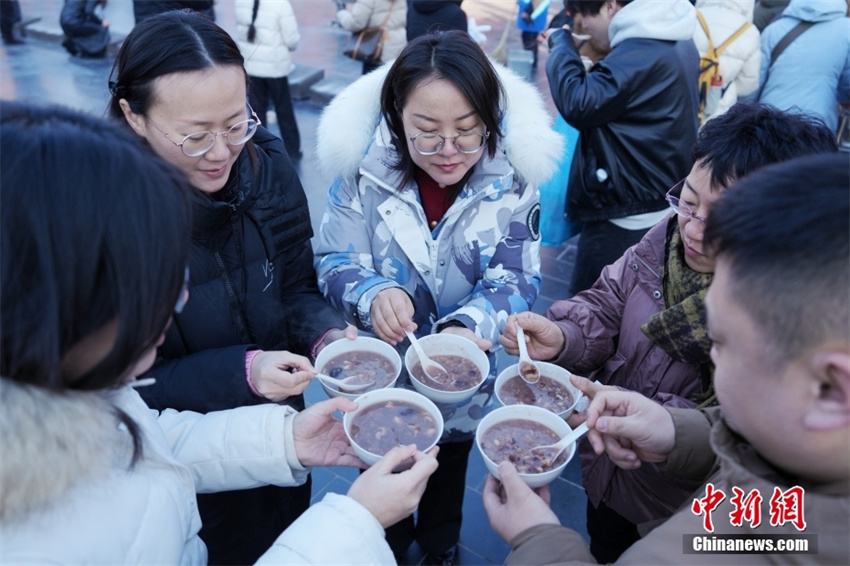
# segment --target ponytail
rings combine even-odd
[[[247,38],[249,42],[253,43],[256,35],[255,22],[257,16],[259,4],[259,0],[254,0],[252,14],[252,18],[248,30]]]

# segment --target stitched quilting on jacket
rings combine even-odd
[[[322,296],[317,287],[311,242],[312,230],[306,195],[279,138],[261,127],[253,139],[257,163],[256,168],[245,147],[234,165],[225,187],[214,195],[194,194],[193,223],[194,234],[190,260],[190,300],[169,328],[156,365],[150,372],[158,382],[139,391],[152,408],[171,408],[204,412],[267,402],[250,391],[245,377],[245,353],[247,349],[285,350],[305,356],[328,329],[344,327],[344,321]],[[302,396],[287,398],[287,403],[302,409]]]
[[[665,309],[663,282],[667,245],[668,227],[677,220],[673,213],[650,230],[644,238],[613,264],[606,267],[593,287],[568,300],[555,302],[545,314],[563,330],[569,344],[581,344],[580,348],[566,348],[557,360],[558,364],[577,374],[612,385],[636,391],[666,406],[679,407],[695,407],[691,397],[703,389],[699,371],[692,365],[676,361],[642,332],[641,327],[651,316]],[[697,485],[663,470],[652,464],[645,464],[636,470],[626,471],[616,466],[606,454],[596,455],[584,440],[580,445],[583,479],[589,500],[597,507],[601,501],[632,522],[637,524],[666,517],[672,514]]]
[[[324,113],[319,130],[319,161],[334,177],[316,244],[316,265],[320,288],[330,302],[362,329],[371,331],[370,304],[380,290],[400,286],[413,298],[418,335],[429,334],[443,322],[456,321],[496,344],[508,314],[531,309],[540,287],[539,228],[539,195],[535,184],[552,174],[563,140],[552,130],[538,91],[505,69],[501,76],[509,95],[504,129],[507,133],[493,159],[485,153],[475,167],[467,183],[433,232],[428,225],[415,182],[400,188],[396,186],[397,172],[388,167],[396,158],[385,127],[378,125],[377,94],[386,72],[387,66],[362,78],[337,97]],[[461,408],[445,408],[447,438],[470,435],[493,393],[490,379],[475,397]]]

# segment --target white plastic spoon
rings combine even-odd
[[[534,451],[543,451],[545,454],[545,460],[548,464],[554,462],[563,451],[577,440],[589,430],[585,421],[556,443],[549,445],[543,445],[530,448],[523,453],[524,455]]]
[[[429,379],[438,384],[445,385],[441,381],[435,378],[435,375],[446,378],[449,376],[448,371],[440,364],[427,356],[418,340],[413,333],[406,331],[407,336],[419,357],[423,374]]]
[[[520,377],[528,383],[533,384],[538,382],[541,374],[538,366],[533,362],[528,353],[523,329],[517,324],[516,329],[518,345],[520,353],[518,367]]]
[[[351,376],[343,379],[339,379],[320,373],[315,375],[316,378],[330,385],[336,386],[340,391],[356,392],[361,391],[375,384],[375,379],[365,383],[353,383],[353,381],[361,378],[358,376]]]

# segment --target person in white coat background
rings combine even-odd
[[[750,25],[743,33],[722,50],[719,56],[719,70],[723,81],[722,94],[716,108],[710,117],[721,115],[737,102],[738,98],[748,95],[758,89],[759,79],[759,70],[761,62],[760,33],[754,25]],[[695,6],[703,16],[709,29],[713,46],[717,48],[743,26],[752,23],[753,18],[754,0],[697,0]],[[708,51],[709,40],[701,25],[696,25],[693,40],[701,57]]]
[[[135,389],[147,384],[134,378],[150,368],[168,325],[188,300],[186,267],[190,250],[190,188],[179,170],[149,152],[135,136],[118,126],[77,111],[8,102],[0,108],[2,292],[0,374],[0,564],[207,564],[207,547],[198,535],[201,525],[195,493],[303,483],[313,465],[365,466],[355,455],[334,412],[352,410],[357,404],[341,398],[319,403],[299,413],[289,406],[272,403],[207,413],[150,410]],[[393,560],[382,529],[414,511],[429,476],[438,467],[433,454],[418,453],[413,446],[397,447],[353,482],[348,495],[329,494],[300,517],[259,560],[279,564],[328,563],[385,564]],[[394,475],[390,470],[410,456],[416,461],[410,470]]]
[[[267,113],[271,102],[275,112],[285,148],[290,158],[295,161],[301,158],[300,135],[293,108],[288,77],[295,68],[291,54],[297,47],[301,38],[295,14],[289,0],[236,0],[235,11],[237,28],[236,41],[245,60],[245,69],[249,79],[249,99],[251,106],[265,124],[269,123]]]
[[[385,26],[386,32],[379,62],[363,61],[362,74],[366,74],[379,67],[382,63],[390,61],[397,57],[407,43],[407,0],[357,0],[352,3],[346,4],[346,8],[337,12],[336,18],[342,28],[352,32],[358,32],[367,28],[373,28]]]

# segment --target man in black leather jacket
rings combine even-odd
[[[696,23],[695,10],[688,0],[657,2],[650,0],[569,0],[567,9],[582,14],[584,26],[599,44],[610,46],[611,52],[587,72],[568,27],[544,32],[551,48],[546,67],[553,99],[564,119],[581,133],[571,167],[567,211],[570,220],[583,223],[570,295],[591,287],[604,267],[617,259],[667,213],[667,205],[664,196],[668,189],[688,174],[692,164],[689,149],[694,143],[698,128],[698,53],[692,39]]]

